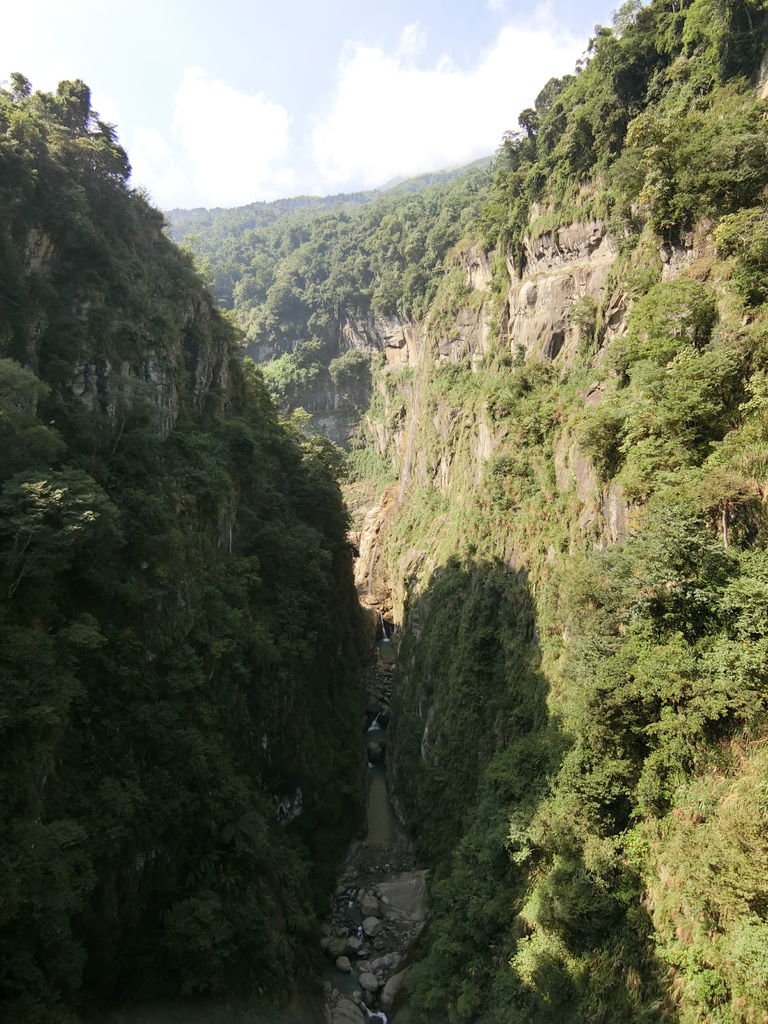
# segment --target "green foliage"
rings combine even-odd
[[[357,349],[351,349],[330,362],[328,369],[329,375],[339,394],[354,397],[361,394],[367,398],[371,390],[371,356],[368,352]]]
[[[714,294],[707,286],[690,278],[682,277],[657,284],[637,302],[630,315],[628,334],[621,344],[612,347],[611,360],[616,369],[623,373],[634,363],[645,359],[663,367],[686,348],[702,349],[709,341],[717,316]]]
[[[374,348],[377,344],[375,319],[432,317],[436,331],[450,322],[458,300],[467,297],[463,271],[456,270],[448,287],[443,276],[444,263],[483,203],[489,173],[483,162],[464,171],[424,177],[398,189],[318,200],[295,200],[231,211],[171,215],[176,238],[184,240],[196,257],[213,267],[213,291],[244,332],[252,355],[267,346],[274,357],[261,363],[269,389],[284,409],[329,407],[361,410],[369,403],[371,392],[370,353],[349,347],[344,335],[351,326]],[[301,354],[307,343],[296,346],[296,338],[313,338],[320,346],[309,363]]]
[[[754,307],[768,300],[768,288],[766,281],[768,270],[768,216],[763,208],[747,208],[722,219],[716,230],[715,238],[718,254],[723,257],[733,257],[735,265],[732,280],[745,302]]]
[[[299,345],[294,353],[287,353],[262,365],[262,371],[265,383],[269,391],[281,407],[290,408],[304,403],[308,405],[308,399],[314,387],[319,382],[321,371],[320,364],[316,358],[320,348],[319,344],[310,342]]]
[[[766,140],[763,128],[764,106],[740,85],[728,85],[715,92],[710,105],[689,107],[688,98],[678,99],[672,91],[661,110],[650,108],[633,122],[627,133],[627,156],[636,151],[642,168],[643,180],[640,191],[627,197],[647,205],[654,228],[662,234],[687,226],[703,216],[730,212],[754,201],[768,181]]]
[[[252,345],[266,341],[280,348],[298,336],[322,332],[326,343],[336,342],[342,314],[423,315],[434,295],[444,260],[482,200],[487,171],[481,167],[441,184],[422,184],[417,191],[390,192],[313,201],[290,208],[276,203],[268,223],[254,224],[254,208],[210,213],[189,236],[183,219],[176,218],[175,237],[189,245],[197,255],[209,259],[215,271],[214,292],[227,306],[232,306]]]
[[[766,10],[761,0],[722,4],[716,0],[697,0],[677,6],[625,4],[616,15],[614,31],[598,26],[585,61],[579,62],[577,74],[550,81],[536,100],[534,116],[521,119],[522,133],[507,133],[498,153],[490,199],[480,217],[481,231],[488,247],[501,242],[522,263],[521,241],[525,233],[555,229],[564,223],[598,214],[611,219],[620,233],[637,233],[647,221],[659,232],[672,238],[703,217],[732,212],[755,203],[768,180],[763,106],[745,80],[756,73],[766,45]],[[547,223],[529,224],[533,204],[551,212]]]
[[[570,316],[571,322],[578,332],[581,352],[590,353],[597,339],[599,311],[595,299],[589,295],[584,295],[574,303]]]

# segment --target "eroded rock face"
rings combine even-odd
[[[54,254],[54,244],[49,235],[38,229],[32,229],[28,232],[24,252],[24,270],[26,274],[38,274],[43,272],[51,261]]]
[[[392,607],[390,587],[381,562],[381,535],[389,516],[397,502],[397,489],[393,487],[385,492],[380,503],[371,507],[364,517],[360,531],[353,538],[358,550],[358,556],[355,562],[355,582],[359,598],[363,606],[373,611],[376,627],[380,616],[390,619]]]
[[[229,332],[223,328],[210,299],[202,289],[189,288],[184,295],[168,299],[168,309],[160,305],[169,322],[153,322],[153,310],[141,307],[139,313],[116,287],[102,266],[95,263],[91,270],[95,278],[69,297],[57,287],[58,305],[45,304],[36,310],[30,306],[26,323],[18,328],[25,341],[25,362],[37,373],[45,356],[47,330],[63,319],[71,320],[73,332],[83,334],[78,354],[84,361],[72,363],[62,386],[91,410],[115,419],[137,404],[154,406],[152,427],[164,439],[174,425],[184,404],[198,414],[206,408],[217,415],[224,411],[229,383],[229,370],[233,349]],[[66,246],[38,227],[28,229],[19,256],[23,276],[53,285],[66,255]],[[150,245],[144,252],[144,258],[153,260],[157,252]],[[128,323],[133,335],[129,342],[122,339]],[[111,356],[101,354],[107,347]]]
[[[461,254],[466,270],[466,283],[469,288],[476,291],[489,290],[492,280],[492,268],[488,256],[479,244],[474,244]]]
[[[662,265],[662,280],[672,280],[684,273],[689,273],[697,262],[701,260],[707,260],[713,256],[713,241],[712,236],[713,222],[709,220],[703,220],[693,229],[684,233],[678,244],[672,245],[666,242],[660,247],[659,255]]]
[[[768,52],[766,52],[761,65],[758,80],[758,92],[761,99],[768,100]]]
[[[599,220],[570,225],[529,240],[525,243],[522,268],[511,267],[512,284],[508,296],[509,315],[508,338],[513,353],[521,346],[526,357],[547,361],[558,359],[568,362],[575,357],[579,331],[572,321],[572,312],[578,300],[588,296],[596,302],[604,302],[608,272],[616,257],[616,247]]]
[[[385,984],[379,996],[379,1001],[383,1010],[390,1011],[401,992],[408,975],[410,968],[407,968],[391,976]]]
[[[366,315],[347,315],[342,325],[340,349],[368,349],[384,353],[388,363],[395,364],[416,363],[421,349],[421,339],[418,325],[394,315],[383,316],[370,313]]]

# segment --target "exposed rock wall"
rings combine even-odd
[[[31,227],[18,248],[22,255],[20,285],[31,296],[56,295],[54,311],[42,299],[29,301],[24,320],[17,327],[16,355],[37,373],[43,373],[52,356],[60,360],[56,334],[67,321],[71,337],[87,357],[74,364],[59,383],[63,390],[78,398],[90,412],[99,410],[113,420],[139,403],[154,407],[153,425],[163,439],[169,433],[186,403],[196,414],[207,408],[218,414],[225,408],[232,351],[231,337],[201,285],[190,278],[184,293],[168,294],[161,315],[130,300],[121,305],[121,292],[110,279],[110,268],[103,269],[103,279],[95,274],[89,286],[80,285],[78,293],[63,291],[59,282],[71,273],[72,251],[55,243],[46,230]],[[160,247],[170,245],[158,232],[148,231],[143,243]],[[136,355],[125,357],[133,349]]]
[[[570,225],[526,241],[521,267],[510,264],[511,285],[508,296],[508,322],[507,339],[512,348],[522,347],[526,357],[546,361],[557,359],[568,363],[575,357],[579,334],[571,315],[577,300],[588,297],[601,306],[605,301],[608,274],[616,256],[616,247],[600,220]]]
[[[482,486],[486,467],[504,441],[507,427],[496,425],[485,406],[468,409],[450,397],[429,390],[429,381],[438,365],[446,360],[480,373],[502,346],[515,358],[568,365],[576,359],[580,332],[572,320],[573,307],[581,298],[592,301],[603,344],[624,331],[628,304],[625,294],[609,289],[609,273],[617,257],[617,248],[600,220],[578,223],[526,240],[521,265],[508,264],[511,279],[500,318],[491,303],[491,269],[489,259],[478,246],[470,246],[458,253],[472,301],[458,311],[450,336],[433,331],[430,324],[408,323],[396,318],[347,321],[349,344],[368,345],[388,354],[376,384],[382,410],[378,416],[369,416],[367,425],[377,452],[388,452],[399,468],[399,485],[372,512],[361,533],[357,588],[387,613],[402,607],[405,599],[401,579],[388,580],[379,552],[386,544],[388,521],[406,501],[409,487],[435,488],[450,502],[461,492]],[[586,535],[602,547],[614,543],[627,533],[630,509],[618,485],[602,487],[590,459],[564,427],[556,444],[554,476],[560,494],[575,492],[580,511],[571,525],[571,544],[578,545]],[[668,274],[676,274],[701,254],[703,241],[696,235],[670,254]],[[400,566],[404,577],[425,569],[424,552],[410,552],[409,564]],[[585,406],[602,402],[603,392],[596,384],[583,395]],[[522,565],[518,552],[504,552],[509,565]],[[504,369],[494,371],[503,382]]]
[[[345,316],[341,329],[341,350],[352,349],[366,349],[382,353],[389,364],[398,365],[417,362],[422,345],[419,327],[414,323],[396,316],[379,316],[372,313],[363,316],[351,314]]]

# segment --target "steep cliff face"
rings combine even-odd
[[[625,333],[629,300],[620,286],[607,287],[618,250],[601,221],[576,222],[554,232],[526,239],[519,275],[510,261],[511,276],[500,305],[490,292],[492,258],[474,244],[456,255],[471,302],[456,309],[449,330],[434,329],[431,324],[400,324],[385,336],[375,320],[367,333],[358,332],[357,339],[395,337],[398,355],[379,369],[373,381],[377,400],[364,421],[374,449],[397,467],[398,481],[381,503],[371,510],[362,529],[356,582],[361,593],[375,595],[375,604],[401,615],[407,599],[403,581],[411,576],[416,561],[426,576],[439,564],[435,557],[413,551],[388,571],[382,552],[390,518],[402,510],[409,489],[432,489],[450,503],[472,501],[473,492],[487,488],[487,469],[496,452],[514,443],[514,430],[496,416],[486,389],[500,385],[509,366],[528,362],[556,366],[565,373],[577,362],[584,329],[574,322],[574,310],[582,302],[600,321],[601,351]],[[582,448],[567,421],[554,431],[551,455],[554,491],[563,499],[571,496],[575,502],[569,529],[571,546],[578,547],[587,537],[606,547],[627,535],[630,508],[619,483],[601,481],[589,456]],[[663,267],[666,277],[677,276],[691,261],[691,245],[676,247]],[[606,387],[595,376],[580,392],[577,401],[587,409],[601,403]],[[522,564],[525,557],[508,542],[501,554],[507,563]]]
[[[5,319],[4,351],[68,394],[77,397],[89,411],[105,413],[112,421],[123,411],[144,404],[152,406],[156,429],[165,437],[185,409],[194,414],[224,412],[233,342],[187,262],[163,236],[161,216],[135,195],[125,191],[119,225],[103,219],[110,200],[98,178],[74,171],[72,176],[80,186],[79,207],[40,203],[40,194],[30,193],[25,202],[9,205],[3,251],[3,267],[8,290],[15,297]],[[41,189],[54,187],[61,154],[48,151]]]
[[[527,358],[554,360],[559,356],[566,365],[574,362],[579,339],[579,328],[573,321],[573,312],[579,300],[587,299],[600,308],[610,300],[610,308],[604,318],[605,329],[612,334],[618,333],[622,326],[623,303],[620,296],[606,296],[606,282],[617,253],[615,244],[600,221],[579,222],[525,240],[520,270],[510,264],[511,285],[508,296],[508,341],[513,346],[522,346]]]
[[[111,129],[96,120],[83,82],[62,83],[55,94],[33,94],[17,75],[12,91],[0,90],[0,686],[0,1019],[17,1022],[70,1019],[77,1009],[181,994],[253,992],[280,1001],[310,969],[315,924],[339,856],[361,813],[363,766],[359,734],[358,615],[344,511],[330,447],[284,428],[258,374],[242,363],[238,341],[184,257],[162,234],[162,217],[127,185],[128,165]]]
[[[454,253],[403,363],[380,366],[367,422],[371,442],[399,473],[363,526],[358,586],[398,624],[399,660],[394,692],[389,768],[398,806],[435,873],[434,916],[424,961],[410,975],[409,1021],[428,1022],[437,1007],[450,1019],[504,1022],[611,1020],[747,1021],[766,1011],[768,989],[747,982],[753,956],[764,964],[764,841],[737,852],[722,829],[729,786],[744,793],[744,828],[750,836],[766,822],[751,789],[763,757],[765,684],[761,627],[750,638],[744,628],[753,585],[763,593],[765,417],[763,403],[765,292],[759,282],[765,231],[764,196],[750,187],[741,199],[711,199],[712,179],[680,166],[702,215],[662,213],[666,195],[649,163],[648,177],[620,218],[593,215],[606,196],[577,193],[569,210],[531,204],[525,230],[500,252],[467,240]],[[732,102],[727,87],[699,124],[704,152],[717,150],[718,105]],[[617,176],[659,151],[642,135],[644,149],[628,155]],[[761,113],[747,132],[759,150],[767,142]],[[746,648],[762,664],[754,677],[739,668]],[[726,873],[703,868],[714,842]],[[742,82],[739,103],[754,114],[755,95]],[[745,901],[734,871],[753,878]],[[582,202],[587,215],[573,220],[573,206]]]

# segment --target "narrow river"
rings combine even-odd
[[[378,643],[377,661],[367,677],[368,709],[366,739],[368,758],[367,834],[365,838],[352,844],[340,876],[329,920],[325,923],[322,947],[328,960],[324,975],[328,1013],[331,1024],[351,1024],[366,1020],[379,1024],[393,1024],[397,1003],[408,971],[410,954],[427,920],[427,901],[426,873],[417,869],[412,844],[396,817],[387,788],[386,750],[395,645],[386,637]]]

